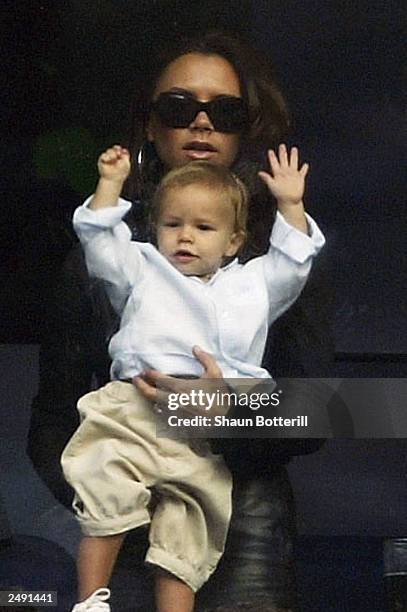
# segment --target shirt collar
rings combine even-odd
[[[228,270],[237,265],[238,265],[238,258],[234,258],[233,260],[226,265],[218,269],[211,279],[207,282],[202,281],[199,276],[193,276],[189,277],[191,278],[202,283],[202,284],[209,285],[213,284],[218,277],[220,275],[227,270]]]

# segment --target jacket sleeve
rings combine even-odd
[[[70,254],[61,272],[53,294],[47,305],[47,326],[41,343],[39,389],[33,401],[27,451],[38,474],[58,500],[66,506],[70,506],[72,494],[64,479],[60,465],[60,454],[78,425],[77,400],[93,387],[102,385],[109,380],[109,359],[107,351],[107,343],[117,324],[116,318],[101,284],[89,279],[82,250],[78,245]]]

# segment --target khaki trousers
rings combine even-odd
[[[75,491],[73,506],[84,534],[92,536],[105,536],[121,533],[150,523],[150,546],[146,556],[146,562],[160,567],[176,576],[197,591],[213,572],[223,552],[231,514],[231,499],[232,481],[230,473],[220,455],[214,455],[206,443],[198,444],[201,448],[198,453],[187,441],[156,437],[157,416],[154,412],[150,402],[143,397],[133,385],[126,382],[114,381],[104,387],[81,398],[78,403],[81,424],[64,450],[61,461],[65,477]]]

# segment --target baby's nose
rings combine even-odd
[[[187,241],[188,242],[192,241],[193,237],[193,233],[191,229],[185,226],[186,227],[181,228],[181,230],[179,234],[179,240],[183,242]]]

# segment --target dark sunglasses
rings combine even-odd
[[[151,107],[165,126],[173,128],[185,128],[189,126],[199,112],[203,111],[208,115],[215,130],[220,132],[231,133],[237,133],[243,131],[248,125],[249,119],[247,106],[245,102],[242,98],[233,96],[220,96],[208,102],[201,102],[191,95],[174,92],[165,92],[160,94],[157,100],[152,103]]]

